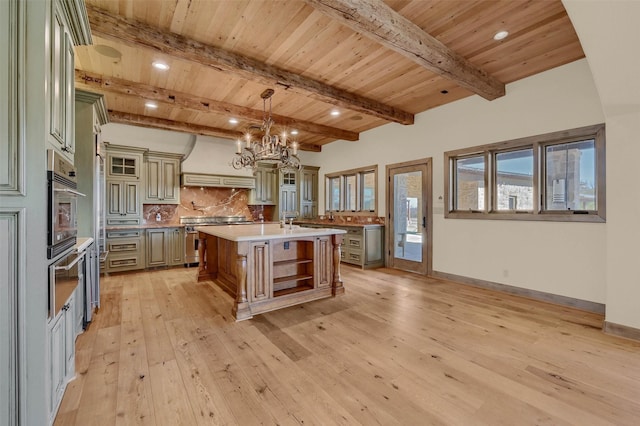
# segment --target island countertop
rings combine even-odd
[[[323,228],[307,228],[294,225],[291,227],[287,223],[283,229],[278,223],[262,223],[258,224],[241,224],[218,226],[196,226],[194,230],[210,235],[222,238],[226,240],[239,242],[241,241],[272,240],[290,237],[311,237],[327,235],[345,234],[347,232],[343,229]]]

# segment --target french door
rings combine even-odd
[[[426,275],[431,272],[432,266],[431,241],[432,205],[432,159],[428,158],[419,160],[386,166],[387,182],[387,209],[389,222],[387,228],[387,267],[404,270]]]

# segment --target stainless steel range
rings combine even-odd
[[[213,225],[223,225],[244,224],[253,223],[253,220],[249,220],[244,216],[182,216],[180,219],[180,223],[185,225],[185,266],[197,266],[199,262],[198,246],[199,242],[197,232],[194,226]]]

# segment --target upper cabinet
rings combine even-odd
[[[107,150],[106,173],[106,179],[119,178],[139,180],[141,177],[143,158],[143,154],[147,150],[114,145],[105,143]]]
[[[179,154],[173,154],[153,152],[149,152],[145,154],[143,167],[145,179],[145,190],[143,203],[164,204],[180,204],[180,163],[182,156]]]
[[[279,193],[278,206],[279,218],[288,218],[292,217],[307,218],[313,218],[317,217],[318,192],[318,174],[319,168],[312,166],[304,166],[302,170],[298,172],[286,171],[279,172]]]
[[[317,217],[318,193],[318,167],[305,166],[301,172],[299,172],[300,176],[300,202],[299,217],[304,218],[313,218]]]
[[[104,143],[107,149],[106,162],[106,218],[108,226],[119,225],[139,225],[142,221],[142,199],[140,192],[143,179],[141,180],[144,149],[126,147]]]
[[[255,174],[255,189],[249,192],[249,205],[273,205],[277,204],[278,198],[278,191],[277,187],[278,177],[278,173],[277,168],[273,165],[265,164],[256,169]]]
[[[74,110],[75,97],[74,92],[74,70],[75,62],[73,45],[92,44],[84,3],[77,0],[64,1],[60,0],[53,0],[50,4],[50,14],[51,18],[49,31],[48,56],[49,69],[47,70],[48,142],[56,149],[73,162],[75,153]]]

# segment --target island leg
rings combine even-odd
[[[338,234],[334,234],[332,239],[333,245],[333,272],[334,270],[332,285],[332,296],[343,294],[345,290],[344,289],[343,282],[341,278],[340,269],[341,251],[342,239],[342,235]]]
[[[199,238],[199,245],[198,249],[199,255],[199,264],[198,277],[197,281],[216,280],[218,271],[217,246],[217,237],[213,237],[203,233],[199,233],[198,240]]]
[[[236,260],[236,276],[237,290],[235,303],[232,312],[236,319],[236,321],[252,318],[253,316],[250,309],[247,297],[247,269],[248,243],[238,243],[238,250]]]

